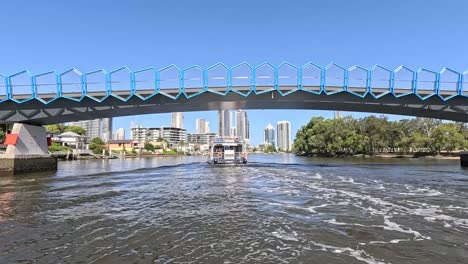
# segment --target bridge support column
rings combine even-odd
[[[468,152],[461,152],[459,153],[460,159],[460,165],[463,167],[468,167]]]
[[[57,160],[48,153],[47,135],[45,130],[42,126],[28,125],[30,124],[15,123],[11,131],[9,138],[11,142],[6,142],[8,145],[5,154],[0,154],[0,176],[10,176],[29,172],[54,171],[57,169]]]

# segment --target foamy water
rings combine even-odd
[[[252,162],[246,166],[212,166],[205,163],[203,158],[193,157],[170,159],[153,159],[73,162],[60,164],[60,170],[54,175],[37,175],[13,178],[0,178],[0,263],[28,262],[47,263],[348,263],[468,263],[468,173],[460,169],[455,161],[387,161],[320,159],[310,159],[284,155],[252,156]]]

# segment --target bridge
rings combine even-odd
[[[12,134],[17,135],[16,141],[8,147],[5,155],[14,159],[34,156],[40,158],[48,157],[45,139],[45,131],[40,125],[99,118],[156,113],[179,112],[230,109],[302,109],[335,110],[403,115],[436,118],[464,122],[468,122],[468,71],[461,73],[446,67],[438,72],[422,68],[416,71],[404,66],[391,70],[379,65],[368,69],[358,66],[346,68],[334,63],[322,67],[312,63],[299,66],[284,62],[277,66],[267,62],[254,66],[244,62],[232,67],[219,63],[206,68],[195,66],[182,69],[173,64],[160,69],[154,67],[133,71],[126,66],[111,71],[99,70],[83,73],[74,68],[61,73],[52,71],[36,74],[26,70],[7,76],[0,73],[0,123],[7,124],[15,123]]]
[[[150,68],[134,71],[124,67],[111,71],[100,70],[82,73],[76,69],[71,69],[62,73],[51,71],[34,75],[30,71],[26,70],[7,76],[0,74],[4,81],[0,86],[0,123],[27,123],[39,125],[98,118],[180,111],[195,111],[229,109],[303,109],[336,110],[382,113],[436,118],[467,122],[468,71],[462,74],[448,68],[438,72],[425,69],[414,71],[404,66],[400,66],[393,70],[377,65],[369,69],[356,66],[345,68],[333,63],[323,68],[311,62],[300,67],[284,62],[277,66],[266,62],[256,66],[244,62],[231,68],[219,63],[207,68],[196,66],[181,69],[173,64],[162,69]]]

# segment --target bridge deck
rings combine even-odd
[[[37,100],[29,100],[19,104],[10,100],[0,103],[0,123],[25,122],[39,124],[47,124],[99,118],[158,113],[217,110],[222,109],[300,109],[335,110],[380,113],[427,117],[468,122],[468,100],[462,96],[456,96],[449,100],[444,100],[438,96],[432,96],[424,100],[411,93],[409,89],[396,89],[395,94],[408,94],[402,97],[396,97],[385,88],[377,88],[372,91],[376,94],[387,93],[381,97],[376,98],[368,94],[363,97],[357,96],[348,92],[341,92],[343,87],[328,87],[324,89],[330,94],[319,93],[320,86],[306,86],[302,88],[316,93],[297,91],[295,86],[278,87],[283,94],[281,94],[271,86],[256,86],[257,93],[251,93],[251,86],[234,87],[238,93],[231,91],[225,95],[226,87],[215,87],[210,90],[222,93],[204,92],[196,96],[188,98],[184,95],[176,97],[179,93],[180,89],[162,89],[160,95],[153,96],[153,89],[137,91],[141,97],[148,97],[144,100],[137,96],[133,96],[127,91],[118,91],[100,102],[87,97],[82,97],[82,93],[72,93],[66,95],[80,100],[76,101],[64,98],[58,98],[46,104]],[[364,94],[367,89],[351,86],[348,90],[358,93]],[[184,91],[189,95],[205,90],[201,88],[189,88]],[[100,98],[107,96],[106,92],[91,92],[87,94]],[[420,96],[428,96],[434,93],[429,90],[420,91]],[[56,94],[51,93],[47,98],[54,99]],[[172,99],[166,95],[173,95]],[[270,91],[263,93],[258,93],[262,91]],[[283,95],[288,92],[292,93]]]
[[[106,97],[108,95],[106,91],[88,91],[85,95],[99,99]],[[162,89],[161,88],[159,93],[163,93],[175,97],[182,91],[178,88],[166,88]],[[135,93],[143,97],[147,97],[152,95],[157,91],[153,88],[147,89],[138,89]],[[131,90],[117,90],[110,93],[116,96],[126,98],[132,95]],[[45,101],[49,101],[57,97],[57,93],[42,93],[37,96],[38,97]],[[236,91],[245,94],[253,89],[249,86],[236,86],[231,88],[231,91],[235,90]],[[66,92],[61,94],[63,97],[80,98],[84,96],[83,92]],[[324,90],[328,93],[332,93],[344,91],[342,86],[326,86]],[[419,89],[416,93],[423,97],[429,96],[435,93],[434,89]],[[348,90],[358,94],[364,94],[367,92],[367,88],[363,87],[348,87]],[[256,86],[254,91],[259,92],[276,90],[274,86]],[[278,86],[278,89],[284,93],[290,92],[296,90],[298,86]],[[185,88],[184,91],[189,94],[193,94],[205,91],[207,90],[204,88]],[[375,94],[381,94],[390,92],[389,88],[371,88],[370,91]],[[399,88],[394,90],[394,94],[405,94],[413,92],[411,88]],[[321,86],[310,86],[304,85],[301,89],[317,92],[321,91]],[[20,101],[29,99],[33,95],[29,94],[19,94],[14,96],[15,99]],[[225,87],[208,87],[208,90],[224,93],[229,88]],[[439,94],[444,97],[448,97],[453,95],[455,91],[445,90],[440,90]]]
[[[369,70],[356,66],[346,68],[332,63],[323,68],[310,62],[300,67],[284,62],[277,66],[266,62],[256,66],[244,62],[233,67],[228,67],[221,63],[205,68],[197,66],[180,69],[174,65],[158,69],[154,68],[133,71],[126,67],[122,67],[113,71],[97,70],[83,74],[74,68],[62,73],[50,72],[34,75],[27,70],[6,76],[0,75],[0,123],[24,122],[46,124],[109,117],[180,111],[197,111],[227,109],[313,109],[354,111],[405,115],[437,118],[468,122],[468,73],[461,73],[445,68],[440,73],[423,69],[413,71],[403,65],[392,70],[376,65]]]

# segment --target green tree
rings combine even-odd
[[[434,129],[433,134],[435,150],[439,153],[444,150],[450,153],[454,150],[459,149],[463,149],[466,145],[466,141],[458,126],[453,123],[444,123],[439,125]]]
[[[311,149],[311,145],[309,145],[309,139],[312,135],[311,129],[317,124],[323,121],[325,119],[322,117],[312,117],[308,124],[307,124],[300,129],[296,134],[296,136],[295,140],[293,144],[293,152],[301,155],[310,154],[314,151]]]
[[[5,139],[5,134],[6,132],[2,130],[4,129],[0,128],[0,143],[3,143]]]
[[[368,141],[367,142],[367,147],[366,145],[367,151],[365,152],[370,153],[381,152],[384,148],[388,146],[388,136],[385,129],[389,126],[388,121],[386,117],[377,117],[372,115],[362,119],[358,121],[359,127],[359,134],[367,136]]]
[[[66,146],[63,146],[56,142],[52,142],[51,146],[48,147],[48,150],[51,152],[66,151],[70,150],[70,148]]]
[[[79,126],[67,126],[66,128],[65,126],[64,132],[71,132],[75,133],[79,135],[86,135],[86,130],[83,128]]]
[[[96,137],[91,140],[89,144],[89,149],[91,149],[92,150],[94,154],[100,154],[102,153],[104,149],[106,149],[104,141],[100,138]]]
[[[60,124],[53,124],[49,125],[45,125],[45,128],[47,132],[54,134],[60,134],[64,132],[66,127],[64,125]]]
[[[433,139],[429,137],[424,133],[420,131],[416,131],[411,135],[409,137],[407,141],[407,142],[413,151],[420,152],[425,152],[429,151],[430,152],[434,152],[435,150],[433,142]]]
[[[277,152],[276,148],[272,145],[268,144],[264,149],[264,153],[275,153]]]
[[[173,150],[163,150],[163,154],[168,155],[176,155],[177,153],[177,151]]]
[[[464,124],[456,123],[443,123],[439,120],[424,118],[406,119],[398,121],[389,121],[385,116],[369,116],[361,119],[354,119],[350,117],[335,119],[312,118],[309,123],[303,126],[297,133],[293,145],[293,152],[299,155],[306,155],[321,154],[333,156],[336,155],[350,155],[362,153],[369,154],[387,152],[415,152],[438,153],[445,151],[451,152],[457,149],[463,149],[467,147],[468,137],[468,133]]]
[[[154,152],[155,150],[155,146],[152,144],[148,142],[145,142],[144,145],[144,149],[148,151]]]

